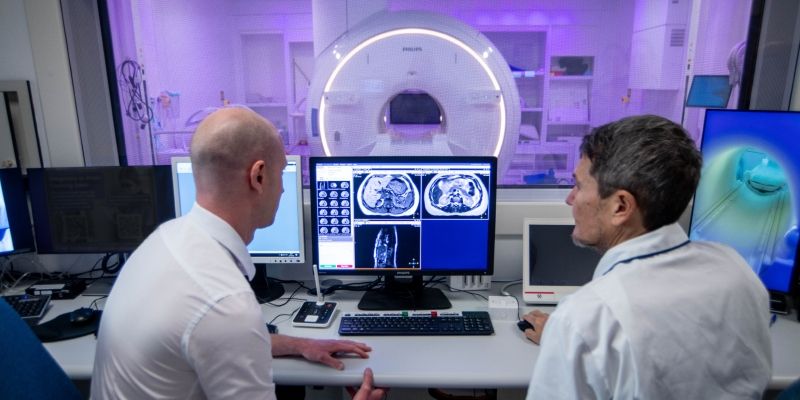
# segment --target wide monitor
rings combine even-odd
[[[256,276],[250,281],[259,300],[263,302],[272,300],[279,297],[284,293],[284,289],[278,282],[268,281],[262,264],[301,264],[305,262],[303,222],[302,185],[301,157],[294,155],[287,155],[287,164],[282,173],[283,192],[273,224],[267,227],[256,230],[253,240],[247,246],[252,260],[257,266]],[[173,157],[172,162],[172,173],[175,213],[179,216],[187,214],[194,204],[196,191],[190,157]]]
[[[0,256],[4,256],[18,253],[34,251],[34,242],[26,193],[20,169],[16,168],[0,169]]]
[[[721,108],[726,108],[728,103],[732,88],[730,84],[728,75],[694,75],[686,102],[686,107]]]
[[[571,238],[575,221],[571,218],[525,218],[523,225],[523,300],[530,304],[555,304],[591,280],[597,265],[602,255],[593,249],[576,246]]]
[[[707,110],[701,148],[704,160],[700,182],[694,199],[690,229],[691,239],[716,241],[730,245],[742,255],[770,291],[787,294],[793,291],[797,284],[798,217],[800,210],[800,112],[786,112],[732,110]]]
[[[360,309],[412,310],[417,309],[446,309],[451,305],[439,289],[423,287],[422,276],[457,275],[492,275],[493,269],[497,166],[495,157],[312,157],[310,161],[313,261],[321,274],[346,275],[385,275],[384,289],[368,291],[359,304]],[[410,277],[411,281],[404,284],[396,277]]]
[[[27,169],[37,249],[39,253],[49,254],[58,253],[123,253],[133,251],[161,223],[174,217],[171,205],[172,194],[168,167],[156,166],[109,166],[105,167],[33,168]]]

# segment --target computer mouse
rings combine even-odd
[[[92,309],[83,307],[75,310],[70,313],[70,323],[74,325],[85,325],[91,322],[95,319],[96,312]]]
[[[533,329],[535,332],[535,330],[534,326],[524,319],[517,322],[517,325],[520,330],[524,332],[527,329]]]

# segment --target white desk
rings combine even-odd
[[[314,338],[340,338],[356,340],[369,344],[373,349],[369,359],[350,358],[345,360],[346,370],[339,371],[294,357],[274,359],[274,381],[278,384],[340,386],[360,384],[364,367],[373,368],[377,385],[388,387],[489,388],[527,388],[538,353],[538,347],[528,342],[517,328],[514,321],[493,321],[495,334],[491,336],[454,336],[380,337],[370,336],[340,337],[337,332],[338,320],[326,329],[291,327],[290,317],[281,317],[276,322],[281,334]],[[800,324],[793,315],[780,317],[771,329],[773,344],[773,377],[768,388],[776,389],[785,387],[800,376]],[[95,351],[95,337],[87,336],[80,338],[44,345],[71,378],[78,379],[90,379]],[[473,311],[488,310],[486,301],[466,293],[445,292],[452,302],[454,311]],[[81,306],[88,306],[94,298],[83,296],[71,301],[55,301],[45,320]],[[361,292],[340,292],[326,300],[339,302],[339,311],[354,311]],[[268,321],[278,314],[290,312],[301,305],[300,301],[293,301],[282,307],[263,305],[265,316]],[[523,305],[522,313],[533,308]],[[287,295],[294,288],[287,286]],[[551,308],[539,307],[547,312]]]

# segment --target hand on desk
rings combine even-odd
[[[541,336],[548,318],[549,318],[549,314],[542,312],[538,310],[533,310],[523,316],[523,319],[533,325],[534,329],[526,329],[524,332],[525,336],[535,344],[540,344]]]
[[[347,340],[320,340],[300,338],[276,334],[271,335],[273,356],[300,355],[310,361],[317,362],[331,367],[340,370],[344,369],[344,363],[333,356],[336,354],[353,353],[362,358],[369,358],[368,354],[372,349],[367,345],[363,343]]]
[[[373,374],[371,368],[366,368],[364,372],[362,384],[359,389],[355,394],[349,386],[347,389],[353,400],[382,400],[386,393],[386,389],[374,388]]]

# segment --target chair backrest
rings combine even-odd
[[[81,395],[65,373],[47,351],[28,326],[10,306],[4,300],[0,300],[0,399],[81,399]]]
[[[791,385],[781,392],[774,400],[796,400],[800,399],[800,379],[798,379],[791,384]]]

